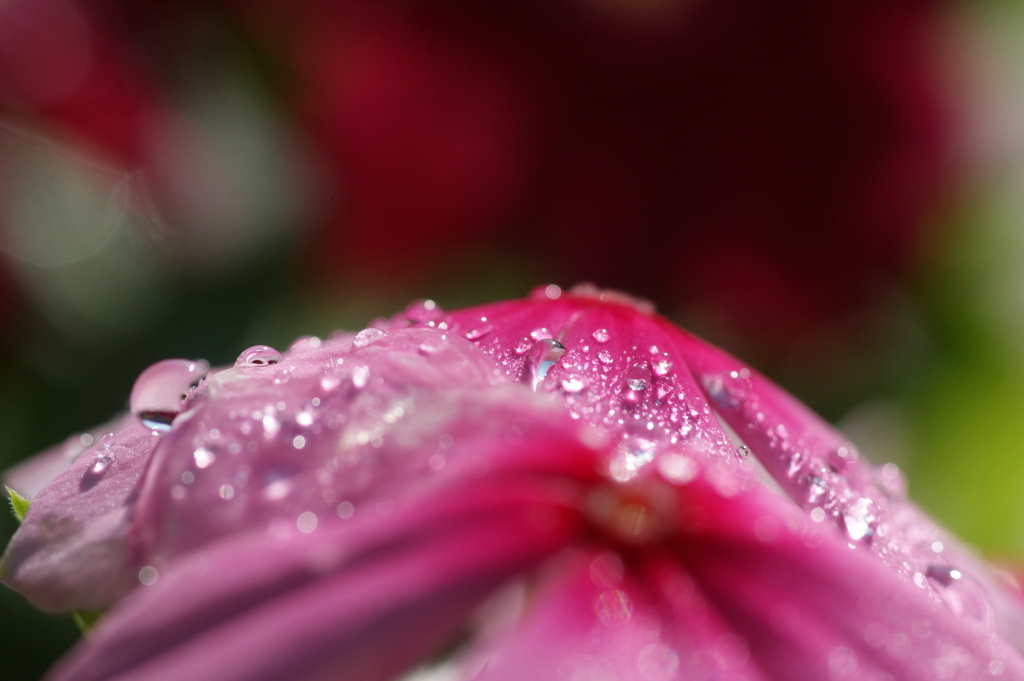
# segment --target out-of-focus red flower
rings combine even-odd
[[[190,75],[181,64],[202,64],[195,39],[199,16],[217,15],[212,30],[239,33],[282,73],[282,105],[306,136],[324,180],[323,237],[316,250],[327,270],[390,283],[435,273],[438,260],[451,264],[482,250],[511,258],[552,279],[586,278],[676,303],[724,309],[769,334],[782,335],[857,308],[906,274],[948,169],[943,108],[933,50],[939,4],[935,0],[803,2],[789,3],[559,0],[555,2],[387,2],[233,3],[201,14],[194,3],[140,8],[112,1],[98,7],[73,0],[14,1],[3,10],[24,22],[7,21],[0,39],[0,100],[47,116],[133,164],[163,166],[168,149],[150,144],[154,120],[159,128],[170,81],[179,93]],[[79,51],[46,49],[62,43]]]

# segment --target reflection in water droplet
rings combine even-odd
[[[113,456],[104,453],[97,456],[89,470],[93,475],[101,475],[108,469],[113,462]]]
[[[736,456],[741,460],[744,460],[748,458],[750,454],[750,449],[745,445],[741,445],[736,448],[735,451]]]
[[[658,376],[665,376],[670,372],[674,365],[672,361],[668,357],[667,353],[654,357],[651,361],[652,370],[654,374]]]
[[[277,364],[283,359],[282,354],[274,348],[264,345],[257,345],[244,350],[237,358],[234,365],[236,367],[259,367]]]
[[[564,392],[571,394],[575,394],[580,392],[585,388],[585,383],[580,377],[570,377],[561,381],[561,387]]]
[[[170,430],[173,420],[184,408],[185,403],[191,393],[201,384],[209,369],[207,362],[178,359],[171,359],[155,363],[142,372],[136,380],[131,393],[129,402],[131,411],[150,429],[164,431]]]
[[[646,365],[637,363],[633,365],[626,370],[625,375],[625,381],[630,390],[640,392],[646,390],[652,375]]]
[[[542,339],[533,344],[528,354],[526,363],[527,369],[524,379],[529,381],[533,389],[536,390],[547,374],[551,367],[560,360],[565,353],[565,347],[555,339]]]
[[[962,578],[962,574],[958,569],[945,565],[929,565],[926,569],[926,576],[938,585],[945,587]]]
[[[741,406],[748,396],[749,390],[748,380],[749,376],[749,370],[745,369],[706,374],[702,378],[702,383],[712,400],[719,408],[732,410]]]
[[[465,338],[471,341],[476,341],[481,339],[488,335],[494,328],[488,324],[482,324],[484,325],[471,329],[464,334]]]
[[[204,447],[198,447],[193,452],[193,460],[197,468],[204,469],[210,466],[216,459],[214,452],[208,448]]]
[[[610,335],[607,329],[602,328],[594,331],[592,336],[596,342],[601,343],[606,343],[610,340]]]
[[[842,517],[848,537],[854,541],[869,541],[874,533],[878,520],[875,504],[870,498],[860,497],[850,503],[843,512]]]

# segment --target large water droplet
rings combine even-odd
[[[277,364],[283,359],[282,354],[274,348],[264,345],[257,345],[244,350],[237,358],[234,365],[236,367],[259,367]]]
[[[152,365],[141,373],[134,384],[130,397],[130,410],[141,420],[145,426],[153,430],[169,430],[174,419],[183,409],[186,400],[192,391],[196,389],[206,375],[209,368],[206,362],[180,359],[169,359]]]
[[[736,409],[743,404],[749,394],[749,370],[744,369],[702,375],[702,383],[712,400],[719,408],[731,410]]]
[[[848,537],[853,541],[869,542],[874,533],[878,520],[875,504],[870,498],[860,497],[850,503],[841,514]]]
[[[592,336],[596,342],[603,344],[608,342],[610,338],[610,332],[606,329],[602,328],[594,331]]]
[[[528,353],[526,361],[527,370],[524,375],[524,380],[528,380],[535,391],[547,374],[551,367],[560,360],[565,353],[565,348],[559,341],[552,339],[542,339],[533,344]]]
[[[89,472],[94,475],[102,475],[110,466],[113,462],[113,457],[107,453],[102,453],[97,455],[89,469]]]
[[[488,335],[494,328],[488,324],[484,324],[468,331],[464,334],[465,338],[471,341],[476,341],[481,339]]]
[[[983,588],[975,579],[956,568],[948,565],[933,564],[926,567],[925,574],[932,587],[951,611],[958,616],[968,618],[980,623],[988,629],[994,626],[994,615]]]
[[[377,328],[370,327],[359,332],[355,337],[353,341],[353,345],[360,348],[365,347],[384,338],[386,335],[385,331]]]
[[[650,371],[645,364],[638,363],[631,366],[626,370],[624,379],[630,390],[640,392],[646,390],[649,384],[651,377]]]

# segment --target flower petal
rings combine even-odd
[[[414,507],[385,517],[374,513],[348,522],[335,518],[309,535],[298,531],[221,542],[180,561],[160,577],[153,587],[136,592],[111,614],[53,675],[52,681],[113,679],[247,681],[310,678],[329,668],[331,678],[358,680],[385,679],[420,662],[459,633],[468,615],[503,582],[563,547],[579,530],[575,508],[579,489],[533,479],[500,477],[475,481],[453,493],[439,494]],[[593,455],[586,450],[568,448],[559,446],[568,460],[589,461]],[[535,459],[550,458],[553,449],[541,446]]]
[[[725,499],[712,490],[691,486],[684,498],[704,511],[700,525],[691,527],[675,549],[676,560],[683,563],[704,598],[746,642],[752,656],[771,678],[792,680],[847,679],[898,679],[907,681],[941,679],[987,679],[997,675],[1024,679],[1024,661],[1016,650],[984,624],[967,615],[953,616],[947,602],[930,589],[916,586],[866,552],[851,550],[847,543],[830,529],[794,513],[785,501],[761,489],[742,494],[742,499]],[[652,577],[647,583],[658,585],[669,600],[677,587]],[[973,588],[967,583],[949,583],[945,588],[953,591]]]
[[[137,496],[139,480],[156,444],[151,432],[132,421],[122,423],[122,428],[79,456],[66,470],[34,496],[23,523],[13,537],[4,555],[1,572],[5,581],[40,609],[49,612],[103,609],[137,584],[136,570],[126,559],[125,544],[129,528],[130,509]]]

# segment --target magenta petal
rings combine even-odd
[[[820,526],[793,513],[783,500],[761,489],[730,500],[694,486],[686,503],[699,504],[704,512],[702,527],[689,532],[676,548],[676,559],[683,563],[704,598],[746,642],[751,655],[770,678],[797,681],[827,679],[894,679],[912,681],[989,679],[994,676],[1024,680],[1024,661],[1016,650],[981,621],[954,615],[939,593],[916,586],[866,552],[854,551],[827,526]],[[660,585],[668,598],[679,588],[671,582]],[[943,588],[954,591],[970,585],[952,583]]]
[[[63,612],[80,609],[92,610],[105,608],[139,583],[135,574],[139,568],[126,559],[125,542],[130,526],[130,511],[138,492],[138,482],[157,442],[152,433],[133,420],[121,422],[121,430],[102,437],[92,448],[85,451],[62,473],[33,497],[27,515],[8,546],[2,562],[3,579],[37,607],[47,612]]]
[[[622,482],[632,479],[664,449],[683,447],[702,463],[729,470],[722,472],[737,477],[740,484],[752,484],[752,476],[737,467],[736,446],[717,421],[687,363],[688,337],[666,320],[654,314],[650,305],[621,295],[580,288],[565,293],[551,287],[541,289],[527,300],[510,301],[456,311],[444,316],[442,322],[492,355],[508,376],[558,400],[573,417],[612,437],[615,448],[607,462],[609,475]],[[552,340],[565,348],[561,355],[548,352]]]
[[[726,678],[736,681],[764,681],[768,678],[757,668],[732,628],[697,598],[681,599],[679,595],[688,578],[680,565],[671,565],[677,589],[673,599],[651,587],[656,584],[631,573],[619,554],[611,551],[592,551],[563,562],[553,578],[529,600],[523,623],[477,655],[476,666],[484,667],[474,681],[560,681],[564,679],[614,679],[618,681],[670,681],[674,679],[700,680]]]
[[[458,634],[470,612],[500,584],[563,546],[578,530],[562,486],[500,480],[497,484],[475,484],[388,517],[369,515],[361,522],[335,519],[307,535],[295,531],[283,536],[223,542],[184,560],[160,576],[155,586],[135,592],[55,672],[51,681],[145,680],[274,681],[317,677],[364,681],[387,678],[418,663]]]

